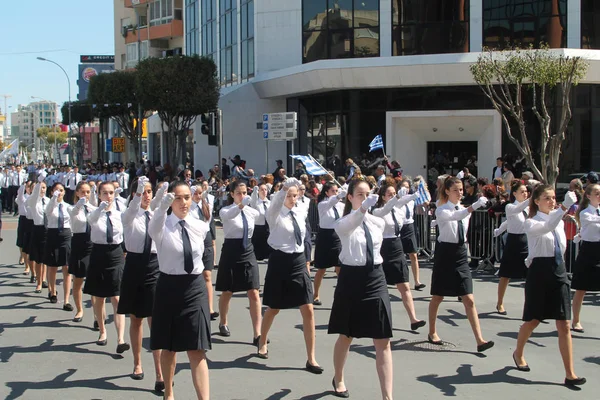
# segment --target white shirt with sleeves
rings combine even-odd
[[[413,224],[414,222],[414,214],[415,204],[414,200],[409,200],[411,201],[406,201],[402,206],[401,212],[403,213],[404,220],[404,224]],[[406,218],[407,210],[408,212],[408,218]],[[403,196],[402,201],[403,198],[409,196],[407,195],[408,196]]]
[[[259,198],[258,191],[255,187],[255,189],[252,193],[250,206],[254,209],[258,211],[259,215],[257,217],[255,221],[255,225],[265,225],[266,219],[266,214],[269,207],[272,201],[266,198],[265,197],[265,201]]]
[[[31,194],[27,200],[27,206],[30,211],[35,225],[44,227],[45,223],[44,219],[46,204],[47,206],[50,200],[47,196],[42,196],[40,192],[40,188],[41,184],[37,183],[34,187]]]
[[[71,226],[71,230],[73,234],[82,233],[86,233],[86,227],[88,223],[87,216],[97,208],[88,202],[84,206],[80,207],[76,205],[72,207],[69,211]],[[90,227],[90,234],[91,232],[91,225]],[[87,207],[87,213],[85,212]]]
[[[75,190],[78,183],[82,181],[82,175],[79,173],[75,173],[72,171],[67,175],[66,179],[66,183],[65,187],[69,188],[67,189]]]
[[[566,236],[563,223],[562,218],[565,213],[561,207],[552,211],[548,214],[538,211],[535,216],[526,220],[524,224],[525,233],[527,234],[529,255],[526,260],[526,265],[530,265],[534,258],[539,257],[554,257],[555,249],[555,245],[553,231],[557,234],[559,241],[561,254],[564,254],[566,247]]]
[[[144,249],[146,233],[146,216],[145,212],[148,211],[151,220],[154,212],[150,210],[144,210],[141,206],[141,196],[134,195],[127,209],[121,214],[121,218],[124,229],[123,233],[126,250],[133,253],[143,253]],[[153,241],[152,243],[151,248],[151,253],[156,253],[156,247]]]
[[[344,211],[344,204],[340,202],[336,195],[322,201],[318,204],[319,220],[319,227],[323,229],[334,229],[336,221],[335,217],[335,213],[333,209],[335,206],[341,219]]]
[[[201,202],[206,201],[209,209],[209,217],[208,221],[206,220],[204,215],[202,211],[202,207],[201,203],[197,203],[193,201],[192,200],[192,205],[190,211],[189,211],[192,216],[202,221],[209,223],[211,222],[214,205],[207,199],[208,200],[200,200],[203,201]]]
[[[22,194],[18,194],[15,200],[18,206],[18,211],[20,216],[21,215],[27,217],[28,210],[27,203],[27,199],[30,195],[26,193],[26,192],[23,186],[23,192]],[[31,219],[33,218],[28,218]]]
[[[91,241],[96,244],[105,245],[109,244],[107,241],[107,210],[102,210],[98,208],[89,214],[88,215],[88,221],[91,227]],[[109,210],[111,213],[109,217],[113,228],[113,240],[111,245],[121,244],[123,241],[123,226],[120,212],[115,209],[113,203],[113,207]]]
[[[281,190],[271,199],[271,204],[266,216],[270,232],[267,242],[274,249],[290,254],[304,252],[304,240],[306,233],[306,226],[305,222],[306,216],[302,208],[295,207],[291,209],[284,205],[287,191]],[[300,230],[302,240],[299,246],[295,238],[293,220],[295,220]]]
[[[580,229],[580,236],[583,241],[594,242],[600,242],[600,216],[598,213],[599,209],[591,205],[588,206],[588,207],[580,212],[579,216],[581,228]]]
[[[64,220],[63,229],[69,229],[71,228],[69,211],[72,206],[63,201],[59,203],[56,198],[52,197],[49,202],[46,206],[46,210],[47,226],[48,229],[57,229],[58,227],[59,209],[62,205],[62,209]]]
[[[310,206],[311,198],[310,200],[307,196],[303,196],[299,198],[298,197],[295,208],[302,208],[307,215],[308,217],[308,213]]]
[[[462,220],[465,234],[464,241],[466,244],[467,240],[466,236],[468,229],[471,215],[467,209],[461,205],[455,204],[449,201],[444,204],[437,207],[435,214],[438,226],[439,235],[438,240],[440,242],[453,243],[457,244],[459,242],[458,237],[458,221]],[[459,210],[455,210],[457,206]]]
[[[399,229],[401,229],[403,225],[404,221],[404,214],[398,206],[400,200],[395,196],[387,202],[383,207],[373,209],[372,214],[378,217],[382,218],[385,223],[383,234],[383,239],[389,238],[393,238],[400,237],[400,232],[397,237],[395,233],[395,225],[392,213],[393,212],[399,225]]]
[[[337,221],[334,228],[340,239],[342,247],[339,257],[341,264],[352,266],[365,266],[367,259],[367,249],[365,232],[362,226],[362,222],[365,221],[370,233],[373,244],[374,265],[381,264],[383,260],[380,254],[381,247],[383,240],[383,233],[385,222],[380,218],[368,213],[363,213],[362,210],[354,210],[350,213]]]
[[[525,233],[524,228],[524,223],[526,219],[527,219],[523,213],[524,210],[527,214],[529,210],[529,201],[527,200],[520,203],[516,201],[506,206],[505,210],[507,221],[507,229],[508,233],[515,234],[521,234]]]
[[[129,174],[125,172],[120,172],[116,174],[116,178],[115,180],[119,183],[120,187],[127,191],[128,187],[129,179]]]
[[[244,206],[241,210],[238,205],[233,204],[223,208],[219,211],[220,218],[223,224],[224,239],[242,239],[243,235],[243,223],[241,213],[243,211],[248,223],[248,240],[252,237],[254,228],[255,220],[258,216],[258,211],[248,206]]]

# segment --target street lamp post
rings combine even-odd
[[[71,145],[71,135],[72,133],[71,128],[72,124],[71,113],[71,86],[69,77],[67,73],[63,67],[57,63],[51,60],[41,57],[37,57],[38,60],[42,61],[46,61],[56,65],[57,66],[62,70],[66,77],[68,82],[68,112],[69,122],[68,141],[70,147]],[[71,149],[71,154],[74,158],[74,153]]]

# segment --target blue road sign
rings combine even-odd
[[[269,128],[269,124],[267,123],[263,123],[263,130],[268,130]]]
[[[267,122],[269,118],[269,115],[267,114],[263,114],[263,121]]]
[[[263,133],[263,137],[264,139],[268,139],[268,131],[264,131]]]

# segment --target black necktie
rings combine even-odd
[[[242,244],[244,249],[246,249],[248,245],[248,222],[246,217],[243,211],[241,211],[242,222],[243,226],[243,231]]]
[[[294,232],[295,240],[297,245],[300,246],[303,242],[300,228],[295,218],[294,217],[294,212],[290,210],[289,215],[291,215]]]
[[[522,213],[524,216],[526,220],[528,218],[528,214],[524,209],[522,212]]]
[[[392,214],[392,218],[394,223],[395,232],[395,236],[399,236],[401,231],[400,226],[395,215],[395,211],[393,207],[391,213]]]
[[[410,219],[410,211],[408,205],[405,205],[405,216],[407,220]]]
[[[552,232],[554,240],[554,257],[557,264],[557,265],[561,265],[563,262],[562,250],[561,249],[559,238],[555,230],[552,230]]]
[[[199,218],[201,221],[205,221],[205,220],[202,210],[202,202],[198,204],[198,214]]]
[[[85,233],[88,234],[90,233],[90,225],[88,221],[87,220],[87,216],[89,212],[88,209],[87,205],[84,205],[84,214],[86,218],[86,229]]]
[[[335,220],[338,220],[340,217],[339,213],[335,205],[333,208],[333,209],[335,217]]]
[[[67,183],[67,188],[70,188],[70,178],[68,178]]]
[[[117,199],[115,199],[115,204],[117,211],[121,211],[120,210],[119,201],[118,203]]]
[[[597,215],[600,216],[600,209],[597,209],[596,212]]]
[[[458,231],[457,233],[458,237],[458,244],[460,245],[464,244],[464,235],[465,237],[464,231],[464,227],[462,219],[457,221]],[[459,210],[459,207],[457,206],[456,205],[455,210]]]
[[[62,232],[64,228],[64,220],[63,205],[61,202],[58,207],[58,225],[57,225],[59,233],[60,232]]]
[[[152,241],[151,237],[150,237],[148,229],[150,220],[150,215],[149,211],[144,211],[145,217],[145,231],[144,248],[143,253],[146,255],[150,254],[151,251]]]
[[[113,227],[112,222],[110,219],[111,212],[107,210],[106,215],[107,219],[106,236],[106,240],[108,244],[111,244],[113,241]]]
[[[263,207],[265,212],[265,216],[267,212],[267,207],[266,202],[263,202]]]
[[[193,256],[191,244],[187,230],[185,227],[187,223],[182,219],[179,223],[181,227],[182,239],[183,246],[184,264],[184,268],[187,273],[190,274],[192,273],[194,266],[193,260]]]
[[[371,235],[369,230],[366,224],[367,223],[363,221],[362,225],[364,232],[366,240],[366,266],[369,267],[373,267],[374,265],[374,254],[373,243]]]

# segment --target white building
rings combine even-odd
[[[27,105],[17,105],[17,111],[11,113],[11,122],[12,134],[15,138],[18,137],[21,144],[28,147],[38,149],[35,151],[40,152],[49,145],[37,137],[37,129],[43,127],[56,127],[60,122],[59,108],[57,103],[43,100],[44,101],[33,102]]]
[[[600,53],[600,27],[593,23],[600,14],[599,2],[580,0],[536,0],[505,2],[493,0],[219,0],[188,0],[184,9],[185,53],[210,56],[216,61],[223,88],[219,106],[223,113],[223,157],[239,154],[258,174],[275,169],[274,159],[286,159],[290,153],[310,154],[332,167],[347,158],[359,159],[368,152],[368,144],[376,134],[383,134],[387,154],[400,162],[406,173],[426,175],[429,166],[456,173],[472,155],[478,158],[480,176],[490,176],[497,156],[516,152],[504,134],[500,116],[494,111],[472,79],[469,69],[483,47],[504,47],[511,42],[538,44],[543,41],[571,56],[582,56],[590,61],[589,73],[573,94],[571,135],[564,148],[562,171],[600,169],[600,135],[591,135],[600,129]],[[293,111],[298,112],[299,136],[293,143],[269,142],[267,166],[262,129],[256,129],[263,113]],[[207,146],[207,137],[200,134],[199,121],[194,128],[194,165],[204,172],[218,161],[216,147]],[[341,165],[335,173],[344,173]]]

